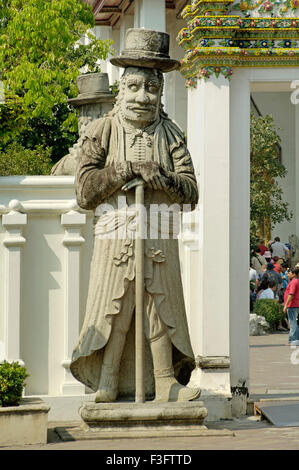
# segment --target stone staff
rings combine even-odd
[[[135,395],[135,403],[145,403],[145,384],[144,369],[145,365],[144,324],[144,269],[144,235],[143,231],[145,226],[144,213],[143,209],[144,205],[144,182],[141,178],[137,178],[122,187],[125,192],[135,187],[135,201],[137,213],[137,228],[135,242],[135,257],[136,261],[135,288],[135,357],[135,382],[136,386]]]

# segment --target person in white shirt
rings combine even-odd
[[[267,263],[267,262],[264,256],[261,255],[259,247],[255,249],[253,249],[251,253],[252,254],[251,261],[251,265],[256,271],[259,277],[263,272],[263,269],[262,269]]]
[[[274,241],[271,245],[272,256],[273,258],[276,256],[281,260],[285,261],[289,256],[290,253],[288,248],[287,247],[287,246],[280,242],[280,238],[275,236]]]
[[[249,281],[254,281],[254,285],[255,289],[257,288],[259,280],[259,277],[257,271],[251,267],[249,269]]]
[[[274,292],[276,288],[276,283],[274,280],[270,280],[268,283],[268,287],[264,289],[262,290],[258,296],[258,299],[274,299],[275,297]],[[266,287],[266,283],[265,286]]]

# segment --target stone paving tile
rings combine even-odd
[[[245,419],[243,424],[232,422],[227,422],[223,423],[225,428],[235,429],[235,435],[231,437],[194,437],[166,438],[136,439],[132,440],[126,439],[65,442],[51,442],[46,445],[40,446],[15,446],[12,448],[2,448],[2,450],[65,450],[104,450],[108,451],[127,450],[168,450],[172,451],[189,450],[299,450],[299,428],[276,428],[267,423],[260,422],[254,426]]]

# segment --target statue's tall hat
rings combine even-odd
[[[127,30],[125,38],[125,46],[120,56],[112,57],[110,60],[112,64],[118,66],[126,68],[132,66],[138,67],[153,68],[159,69],[163,72],[169,72],[178,68],[180,64],[177,60],[171,59],[169,55],[169,35],[168,33],[151,30],[140,28],[131,28]]]

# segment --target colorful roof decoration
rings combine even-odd
[[[288,66],[299,66],[299,0],[284,0],[280,1],[272,0],[246,0],[237,3],[232,0],[196,0],[182,10],[182,16],[187,22],[187,27],[180,31],[177,39],[179,43],[185,50],[185,55],[181,62],[181,71],[185,78],[187,86],[195,86],[198,78],[208,78],[213,74],[217,75],[222,74],[228,78],[232,75],[234,67],[265,67]]]

